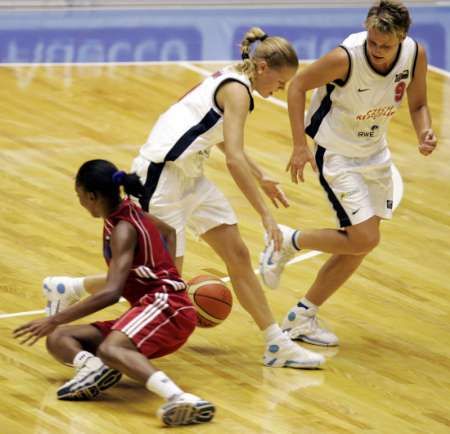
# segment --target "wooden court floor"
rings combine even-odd
[[[429,100],[440,145],[435,154],[427,159],[419,155],[405,104],[390,126],[389,138],[395,162],[403,176],[406,192],[393,220],[382,225],[382,243],[366,260],[358,272],[321,310],[321,316],[342,340],[339,349],[312,348],[327,355],[327,364],[320,370],[312,371],[265,368],[261,363],[264,342],[249,316],[235,303],[231,317],[215,329],[198,329],[182,350],[155,363],[185,389],[215,402],[218,414],[211,424],[175,429],[170,432],[291,434],[340,433],[450,433],[450,77],[433,70],[429,74]],[[82,275],[105,270],[100,247],[101,221],[92,219],[79,205],[73,187],[74,174],[81,163],[92,158],[107,158],[126,170],[161,112],[200,80],[202,70],[214,70],[218,65],[164,65],[86,66],[16,66],[0,68],[0,222],[0,430],[1,434],[44,433],[148,433],[165,432],[153,414],[162,402],[133,381],[126,378],[96,401],[83,403],[59,402],[55,396],[57,387],[72,376],[72,370],[55,362],[46,352],[43,341],[32,347],[20,347],[11,337],[12,328],[41,314],[26,314],[43,308],[40,285],[45,275]],[[308,228],[334,226],[334,218],[312,172],[308,168],[305,185],[292,185],[284,169],[290,154],[290,135],[283,93],[279,103],[257,99],[255,112],[250,116],[246,134],[246,148],[253,158],[284,186],[292,207],[274,211],[279,223]],[[239,214],[241,231],[251,251],[255,268],[263,245],[260,221],[231,180],[219,151],[213,151],[206,173],[221,187]],[[279,290],[266,292],[278,320],[308,288],[326,255],[303,259],[287,268]],[[205,244],[189,238],[185,266],[185,279],[205,273],[226,277],[225,267]],[[105,319],[116,316],[126,308],[122,303],[92,317]]]

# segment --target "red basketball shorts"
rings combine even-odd
[[[116,320],[102,321],[92,323],[105,337],[113,330],[120,331],[130,338],[140,352],[150,359],[161,357],[174,352],[184,344],[195,328],[197,321],[194,307],[189,303],[186,293],[162,293],[158,292],[145,295],[138,303]]]

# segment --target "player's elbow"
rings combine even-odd
[[[105,289],[102,293],[102,294],[98,293],[98,295],[102,297],[102,303],[105,307],[118,303],[120,299],[122,291],[118,289],[112,290]]]
[[[301,78],[301,76],[295,76],[289,85],[288,90],[288,98],[297,98],[301,95],[306,93],[307,90],[304,85],[304,81]]]

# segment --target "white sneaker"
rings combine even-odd
[[[194,424],[209,422],[213,419],[215,412],[215,408],[213,404],[189,393],[184,393],[172,399],[158,409],[157,416],[162,420],[164,424],[171,426]]]
[[[73,278],[65,276],[50,276],[43,279],[42,289],[44,297],[47,299],[47,305],[45,309],[46,316],[51,316],[65,309],[69,306],[80,300],[80,298],[75,292],[73,288]]]
[[[122,375],[120,372],[105,365],[99,357],[89,357],[77,372],[73,379],[67,382],[58,389],[56,397],[60,400],[89,400],[95,397],[102,391],[111,387],[119,381]]]
[[[291,341],[287,334],[283,333],[282,335],[267,345],[264,355],[264,365],[271,367],[283,367],[302,368],[306,369],[311,368],[317,368],[325,363],[325,359],[322,355],[305,349]]]
[[[303,341],[311,344],[323,346],[337,346],[339,343],[338,337],[319,323],[317,316],[317,309],[307,309],[296,306],[288,312],[280,327],[288,334],[291,339]]]
[[[274,289],[278,287],[283,270],[287,262],[294,257],[297,251],[293,246],[292,241],[293,236],[296,230],[283,225],[278,225],[283,235],[283,242],[279,252],[275,252],[273,240],[269,242],[267,234],[265,234],[265,242],[266,246],[263,252],[261,253],[260,258],[259,270],[263,281],[269,288]]]

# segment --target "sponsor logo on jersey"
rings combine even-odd
[[[379,118],[382,117],[392,117],[395,113],[396,111],[394,106],[392,105],[388,105],[390,106],[386,106],[372,109],[369,110],[365,113],[356,115],[356,120],[361,121],[370,120],[370,119],[374,120]]]
[[[394,82],[396,83],[402,80],[403,79],[407,79],[409,76],[409,70],[407,69],[398,74],[396,74]]]
[[[359,131],[358,133],[358,137],[374,137],[376,134],[379,127],[378,125],[373,125],[370,129],[370,131]]]
[[[368,88],[358,88],[358,90],[357,88],[358,92],[365,92],[371,90]]]
[[[406,89],[406,84],[404,81],[400,81],[396,86],[394,90],[394,98],[396,102],[400,102],[402,99]]]

